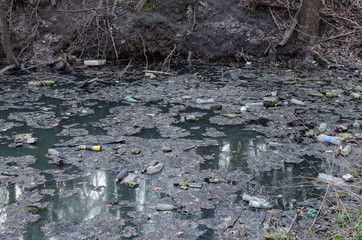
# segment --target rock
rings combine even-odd
[[[210,105],[210,110],[216,111],[220,111],[222,109],[222,105],[212,105],[211,107]]]

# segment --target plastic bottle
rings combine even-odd
[[[249,207],[259,208],[263,208],[270,209],[271,207],[272,206],[268,203],[261,202],[255,201],[249,201]]]
[[[212,98],[210,99],[205,100],[200,98],[197,98],[196,101],[197,104],[201,104],[214,103],[215,101],[216,100]]]
[[[269,206],[269,202],[264,199],[248,195],[247,193],[243,193],[242,198],[243,201],[252,201],[264,204],[268,204]]]
[[[255,103],[247,103],[245,104],[246,108],[248,106],[263,106],[264,105],[263,102],[259,102]]]
[[[293,98],[293,99],[290,100],[290,103],[294,105],[304,106],[305,104],[305,103],[299,100]]]
[[[158,160],[154,160],[152,161],[147,165],[146,166],[142,171],[141,169],[141,173],[146,173],[148,168],[152,166],[154,166],[158,164]]]
[[[341,138],[337,137],[328,136],[323,134],[320,135],[315,137],[318,141],[323,142],[331,143],[337,145],[341,144]]]
[[[284,145],[283,144],[275,142],[270,142],[268,143],[269,147],[276,147]]]
[[[176,206],[171,204],[157,204],[156,209],[156,210],[161,211],[171,211],[176,209]]]
[[[358,120],[354,120],[356,121],[353,123],[353,128],[355,128],[359,129],[360,128],[360,124],[359,124]]]
[[[164,166],[164,164],[162,163],[160,163],[154,166],[151,166],[147,168],[147,174],[153,174],[158,172],[162,170]]]
[[[16,143],[31,144],[35,144],[39,143],[39,139],[37,138],[22,138],[24,139],[17,140]]]
[[[321,132],[325,132],[327,127],[326,123],[321,123],[318,129],[320,133]]]
[[[288,100],[282,100],[284,101],[280,101],[275,105],[278,106],[289,106],[290,105],[290,101]]]
[[[116,179],[115,181],[117,182],[121,182],[128,174],[128,169],[123,169],[122,171],[117,174]]]

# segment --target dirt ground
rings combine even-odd
[[[313,45],[298,40],[296,30],[286,45],[278,46],[292,22],[292,17],[295,13],[300,1],[257,1],[256,10],[250,10],[246,0],[228,0],[214,1],[192,0],[183,1],[175,0],[158,1],[154,0],[147,1],[137,12],[137,5],[139,1],[133,0],[111,2],[95,0],[91,1],[75,1],[26,0],[24,1],[9,1],[5,4],[9,14],[9,20],[13,35],[13,46],[17,57],[24,62],[28,60],[31,64],[53,62],[61,56],[74,56],[78,58],[102,58],[110,61],[131,59],[144,61],[146,65],[157,62],[162,64],[162,70],[168,70],[169,62],[185,65],[189,56],[191,64],[212,62],[242,64],[247,61],[268,64],[296,62],[306,64],[336,65],[346,64],[355,68],[359,68],[361,55],[360,29],[361,18],[359,14],[361,7],[358,1],[327,1],[321,10],[321,24],[319,40]],[[0,47],[0,56],[4,58],[4,53]]]

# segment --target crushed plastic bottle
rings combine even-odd
[[[337,137],[328,136],[323,134],[320,135],[315,137],[318,141],[323,142],[331,143],[337,145],[341,144],[341,138]]]
[[[154,166],[158,164],[159,163],[158,160],[154,160],[152,161],[148,164],[147,164],[143,170],[141,170],[141,173],[146,173],[148,168],[152,166]]]
[[[349,155],[350,151],[351,153],[351,145],[346,145],[343,149],[342,147],[341,154],[342,156],[346,156]]]
[[[153,174],[159,172],[163,169],[164,165],[163,163],[160,163],[154,166],[151,166],[147,168],[147,174]]]
[[[197,98],[196,101],[197,104],[205,104],[214,103],[215,101],[216,100],[212,98],[205,100],[206,99]]]
[[[327,127],[326,123],[321,123],[318,129],[320,131],[318,132],[322,132],[321,133],[326,131]]]

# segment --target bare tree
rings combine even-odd
[[[321,7],[321,0],[303,0],[301,7],[301,10],[299,18],[299,31],[298,38],[301,40],[306,41],[312,44],[314,43],[317,38],[319,29],[319,23],[320,19],[319,15],[319,11]]]
[[[0,0],[0,21],[2,28],[2,42],[3,48],[7,58],[8,64],[13,67],[11,68],[15,68],[19,67],[19,64],[17,60],[14,55],[12,47],[11,36],[10,29],[9,31],[9,26],[7,21],[3,3],[2,0]]]

